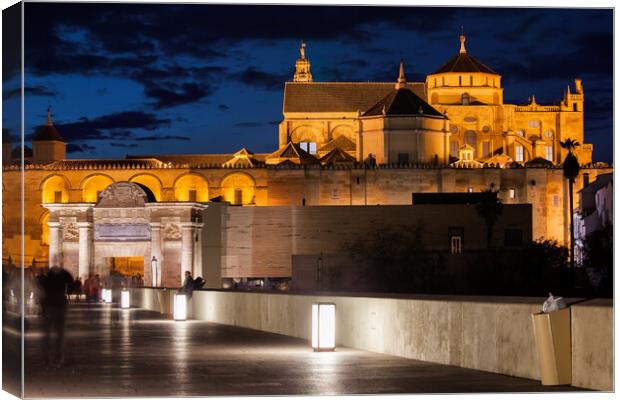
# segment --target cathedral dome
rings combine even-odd
[[[468,54],[465,48],[465,35],[460,35],[461,47],[459,53],[448,61],[434,72],[431,75],[447,73],[479,73],[499,75],[496,71],[482,63],[475,58]]]
[[[51,110],[48,110],[47,122],[42,128],[38,130],[33,140],[34,141],[55,141],[66,142],[59,133],[57,129],[54,127],[51,116]]]

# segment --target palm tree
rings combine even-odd
[[[574,270],[574,250],[575,246],[574,229],[573,204],[573,187],[575,180],[579,173],[580,169],[579,161],[573,151],[581,144],[577,141],[569,138],[562,142],[560,142],[561,147],[568,150],[568,153],[563,163],[563,175],[569,182],[569,195],[570,217],[570,268]]]
[[[481,201],[476,206],[477,214],[484,219],[486,225],[487,241],[487,248],[490,248],[492,243],[492,228],[495,223],[502,214],[503,206],[500,200],[497,196],[498,192],[491,189],[481,191],[486,194]]]

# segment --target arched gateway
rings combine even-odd
[[[194,202],[157,202],[148,188],[137,183],[127,182],[117,182],[106,187],[99,196],[96,203],[47,203],[43,205],[49,210],[49,255],[50,265],[61,264],[75,276],[80,275],[83,279],[91,272],[105,277],[113,272],[128,275],[139,273],[144,277],[145,285],[178,286],[185,270],[192,271],[194,276],[202,275],[203,214],[208,205]]]

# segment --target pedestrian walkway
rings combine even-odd
[[[175,322],[156,313],[140,309],[123,310],[113,305],[72,304],[69,311],[67,331],[65,365],[59,369],[45,368],[40,351],[41,334],[36,318],[28,324],[25,347],[26,375],[25,397],[187,396],[304,395],[375,394],[572,391],[578,389],[570,387],[543,387],[536,381],[419,361],[340,347],[334,353],[313,353],[307,341],[275,334],[199,321]],[[3,329],[4,347],[18,343],[17,334]]]

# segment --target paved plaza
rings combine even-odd
[[[199,321],[175,322],[157,313],[140,309],[121,310],[115,305],[100,305],[72,304],[68,315],[65,365],[59,369],[45,368],[40,350],[42,336],[38,318],[29,318],[25,346],[25,397],[187,396],[308,395],[493,392],[527,392],[580,390],[571,386],[545,387],[536,381],[448,366],[340,347],[334,353],[313,353],[307,341],[275,334]],[[15,359],[15,348],[20,345],[17,333],[6,322],[3,332],[5,386],[13,374],[6,371],[8,360]]]

